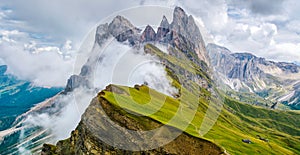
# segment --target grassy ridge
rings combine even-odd
[[[290,112],[274,111],[248,105],[230,99],[226,99],[225,103],[225,107],[222,111],[220,116],[212,129],[203,137],[199,135],[199,131],[205,112],[207,105],[203,102],[196,102],[199,104],[195,116],[186,129],[182,124],[185,124],[187,120],[185,119],[191,112],[190,104],[195,103],[190,101],[185,101],[180,103],[180,98],[176,99],[166,96],[149,88],[146,86],[142,86],[138,89],[121,86],[116,86],[127,93],[115,93],[108,91],[104,91],[105,95],[102,96],[111,103],[138,114],[145,115],[162,123],[170,125],[180,129],[193,136],[210,140],[223,147],[231,154],[300,154],[299,124],[300,114],[298,113]],[[269,143],[258,139],[257,136],[258,135],[269,139]],[[241,139],[249,139],[254,143],[250,144],[243,143]],[[286,126],[290,127],[281,131],[282,127],[286,127]],[[151,113],[153,109],[158,110],[154,113]],[[151,99],[149,95],[149,91],[151,91]],[[169,122],[172,118],[176,120]],[[181,108],[185,110],[180,109],[180,104],[182,104]],[[282,123],[283,119],[286,124]]]

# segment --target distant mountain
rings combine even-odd
[[[292,63],[278,62],[269,61],[263,58],[257,57],[252,54],[248,53],[233,53],[226,48],[213,44],[207,44],[207,50],[211,59],[212,65],[214,69],[218,75],[217,77],[226,85],[231,89],[240,92],[249,92],[257,94],[259,96],[272,101],[276,104],[276,102],[280,102],[285,104],[289,106],[293,109],[300,109],[300,67],[297,65]],[[269,105],[269,107],[274,107],[273,105]]]

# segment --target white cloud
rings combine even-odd
[[[300,40],[298,25],[299,25],[299,20],[295,11],[300,9],[299,3],[293,0],[281,1],[277,4],[273,4],[273,1],[266,0],[258,2],[256,1],[233,1],[227,0],[227,5],[229,18],[227,24],[219,31],[211,31],[215,42],[229,48],[234,52],[244,52],[246,51],[254,54],[258,56],[262,56],[268,59],[279,61],[298,61],[299,57],[298,56],[299,50],[295,48]],[[281,48],[282,46],[288,44],[290,48]],[[210,30],[210,27],[206,28]]]
[[[268,57],[273,60],[277,60],[290,62],[299,61],[300,59],[300,43],[295,44],[293,43],[278,43],[280,44],[275,44],[272,46],[270,48],[267,52],[268,52]]]
[[[252,26],[250,27],[251,35],[251,39],[256,42],[261,44],[261,49],[263,49],[265,45],[270,45],[274,43],[273,38],[275,37],[273,36],[277,34],[277,29],[276,25],[269,23],[263,23],[262,25],[256,26]]]
[[[26,37],[26,34],[17,30],[0,30],[0,43],[7,42],[15,43],[17,41],[15,40],[20,40],[20,38],[22,38]]]
[[[102,89],[109,84],[113,83],[116,84],[130,86],[132,87],[136,84],[144,84],[146,81],[151,89],[152,88],[158,91],[171,96],[178,92],[177,90],[171,86],[170,82],[167,78],[165,68],[155,58],[148,55],[142,54],[145,52],[133,49],[127,45],[122,44],[114,40],[115,41],[110,42],[109,46],[104,49],[102,49],[97,52],[101,58],[99,62],[95,65],[96,69],[94,78],[94,85],[101,90]]]
[[[177,5],[181,6],[186,9],[186,12],[190,13],[197,17],[202,19],[203,20],[205,25],[208,29],[209,31],[216,32],[223,30],[223,28],[227,25],[229,21],[227,11],[228,7],[226,4],[225,0],[205,0],[201,1],[195,0],[179,0],[173,5]]]
[[[69,137],[72,130],[74,130],[80,121],[82,115],[87,107],[90,103],[92,99],[96,96],[96,92],[91,92],[81,89],[77,89],[71,93],[67,95],[60,96],[54,101],[55,103],[53,107],[47,111],[43,113],[33,113],[27,116],[22,125],[32,128],[33,127],[41,127],[46,130],[50,133],[52,137],[48,143],[50,142],[54,144],[59,140],[65,139]],[[26,141],[25,137],[20,137],[20,141]],[[26,150],[26,147],[20,151]],[[27,131],[27,128],[22,129]],[[27,144],[22,144],[25,146]]]
[[[24,44],[18,42],[6,41],[4,38],[0,44],[1,53],[0,58],[4,63],[4,64],[8,65],[8,70],[7,72],[16,76],[21,79],[32,81],[34,85],[45,86],[65,86],[68,77],[72,74],[74,61],[73,59],[64,59],[62,55],[59,54],[60,49],[57,47],[46,46],[44,47],[37,47],[33,44],[28,45],[24,47]],[[34,49],[34,51],[30,50]]]
[[[4,24],[4,27],[0,27],[0,58],[3,64],[8,65],[8,73],[12,74],[16,76],[21,79],[32,81],[34,85],[45,86],[58,86],[60,87],[65,86],[68,77],[72,74],[73,68],[74,57],[72,57],[74,54],[74,50],[72,46],[72,42],[70,40],[66,40],[65,45],[59,45],[48,42],[32,36],[33,34],[19,30]],[[7,19],[8,15],[13,12],[5,10],[1,12],[2,14],[1,23],[11,23],[12,19]]]
[[[300,21],[296,20],[293,20],[289,22],[289,24],[288,22],[286,26],[288,30],[289,30],[296,33],[300,33]]]

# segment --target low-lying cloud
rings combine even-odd
[[[171,86],[170,82],[167,78],[165,69],[163,65],[154,57],[149,55],[144,54],[142,50],[134,49],[128,46],[113,40],[108,47],[99,51],[100,55],[100,60],[98,63],[94,76],[94,83],[95,87],[99,88],[103,88],[111,83],[129,86],[133,87],[136,84],[142,84],[147,83],[149,87],[166,94],[169,95],[176,93],[176,89]]]
[[[31,81],[35,85],[39,86],[56,87],[64,87],[68,78],[72,73],[73,71],[74,60],[66,57],[64,58],[62,52],[60,55],[60,49],[56,47],[50,47],[36,48],[33,44],[29,47],[24,47],[23,43],[12,41],[11,42],[5,41],[1,41],[0,46],[1,52],[0,59],[2,59],[2,63],[6,64],[8,67],[7,73],[12,74],[18,77],[19,79]],[[31,51],[34,49],[35,47],[35,51]]]
[[[41,127],[49,131],[52,135],[51,142],[56,142],[60,140],[68,138],[70,135],[71,131],[75,129],[80,120],[81,116],[93,98],[96,94],[96,92],[87,91],[80,88],[67,95],[62,95],[58,97],[55,101],[55,106],[47,112],[53,113],[55,114],[50,114],[46,112],[37,114],[35,113],[28,116],[27,117],[23,124],[32,127]]]

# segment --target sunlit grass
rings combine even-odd
[[[195,81],[187,80],[185,76],[178,73],[181,69],[197,75],[208,82],[212,87],[214,87],[208,75],[199,67],[185,57],[179,58],[162,52],[153,45],[148,44],[144,46],[154,55],[160,58],[164,63],[169,65],[166,69],[167,74],[173,86],[179,90],[179,98],[170,97],[156,91],[145,86],[141,86],[137,88],[131,88],[123,86],[114,86],[120,89],[122,93],[106,91],[99,97],[103,97],[116,107],[120,107],[136,114],[149,117],[161,123],[175,127],[193,136],[209,140],[224,148],[231,154],[300,154],[300,112],[288,111],[271,110],[260,107],[242,103],[231,98],[222,93],[217,97],[213,96],[210,90],[199,86]],[[222,109],[218,118],[214,125],[204,137],[198,134],[209,105],[214,105],[213,112],[217,113],[218,106],[221,106]],[[242,139],[250,139],[253,143],[249,144],[242,142]],[[208,117],[205,121],[213,124],[214,119]],[[268,139],[269,143],[259,139],[257,135]],[[246,102],[253,102],[256,100],[249,97]],[[176,56],[176,49],[172,49]],[[264,104],[264,100],[259,101]]]
[[[287,154],[300,153],[300,140],[288,134],[292,134],[300,135],[298,126],[300,125],[293,121],[299,121],[300,117],[299,113],[277,111],[269,110],[248,105],[228,99],[225,103],[226,108],[222,110],[221,114],[214,127],[203,137],[198,134],[205,112],[203,107],[207,107],[207,102],[195,102],[199,104],[195,115],[190,123],[184,119],[192,113],[189,104],[196,103],[187,101],[180,102],[180,98],[176,99],[164,95],[151,89],[151,100],[149,94],[149,88],[146,86],[141,86],[139,90],[134,88],[130,88],[122,86],[117,86],[126,92],[121,94],[105,91],[105,95],[101,96],[114,105],[128,110],[141,115],[145,115],[164,124],[167,124],[182,130],[191,135],[197,137],[207,139],[225,148],[229,153],[236,154],[279,154]],[[290,125],[292,129],[283,131],[278,130],[282,125],[278,124],[278,126],[271,128],[263,123],[270,123],[270,127],[275,122],[280,123],[284,118],[290,118],[291,122],[285,119],[285,123]],[[257,134],[270,140],[266,142],[258,139]],[[254,143],[250,144],[243,143],[241,139],[249,139]],[[150,115],[151,109],[156,109],[160,107],[157,112]],[[234,114],[228,111],[227,108],[230,108],[236,112]],[[172,119],[176,121],[168,122]],[[184,124],[189,123],[187,127]],[[180,110],[181,106],[184,110]],[[294,133],[294,130],[299,132]]]

